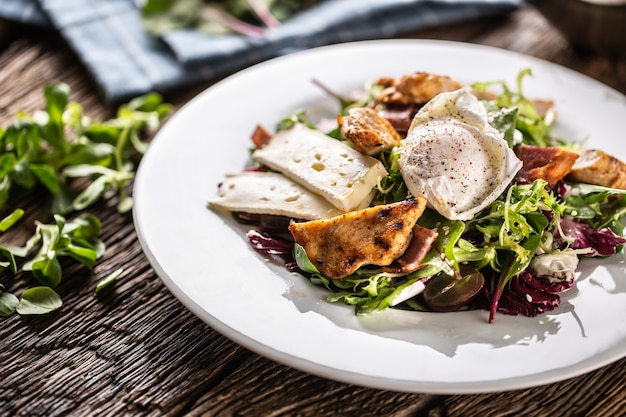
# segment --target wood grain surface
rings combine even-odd
[[[626,416],[626,359],[569,380],[524,390],[476,395],[435,395],[394,392],[364,388],[313,376],[266,359],[230,341],[191,314],[167,290],[145,258],[137,240],[131,215],[118,215],[113,201],[106,201],[91,209],[105,225],[101,237],[107,245],[106,254],[91,271],[68,262],[59,292],[65,303],[60,311],[41,317],[12,316],[0,320],[0,416],[379,416],[450,417],[473,416]],[[91,79],[66,45],[53,33],[4,23],[0,27],[0,126],[7,126],[19,111],[31,112],[43,108],[42,87],[53,79],[71,85],[71,99],[82,104],[88,116],[102,120],[112,116],[115,109],[102,103]],[[505,19],[488,19],[412,34],[417,38],[447,39],[489,45],[529,54],[572,68],[626,93],[626,63],[575,50],[531,8],[525,7]],[[10,236],[11,244],[22,244],[30,236],[35,219],[46,221],[46,212],[37,196],[20,202],[28,216]],[[112,291],[100,296],[94,293],[98,280],[119,268],[125,269]],[[17,294],[29,284],[28,276],[1,276],[0,282]],[[210,84],[205,84],[165,98],[178,108]],[[0,242],[6,243],[7,236],[2,235]]]

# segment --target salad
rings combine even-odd
[[[251,226],[246,238],[260,254],[283,262],[288,270],[301,273],[313,283],[329,289],[328,302],[341,302],[354,306],[356,314],[367,314],[391,308],[436,312],[487,309],[491,323],[497,312],[532,317],[557,308],[561,293],[573,287],[580,258],[611,255],[620,251],[624,243],[622,218],[626,212],[626,164],[610,155],[552,135],[557,110],[552,101],[527,98],[522,92],[523,78],[532,75],[530,68],[520,71],[514,88],[500,81],[463,84],[443,74],[415,73],[368,82],[362,90],[345,97],[319,85],[341,105],[336,119],[313,122],[302,109],[281,121],[272,132],[260,126],[252,133],[251,165],[240,172],[227,175],[219,185],[217,195],[207,203],[211,209],[231,212],[239,221]]]

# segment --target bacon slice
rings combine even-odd
[[[392,82],[388,77],[380,80],[380,85],[387,85],[376,99],[377,103],[388,104],[417,104],[419,105],[424,104],[440,93],[457,90],[463,87],[463,85],[447,76],[422,72],[406,75],[399,78]]]
[[[272,134],[266,130],[263,126],[257,125],[251,137],[253,144],[258,148],[265,146],[270,140],[272,138]]]
[[[415,105],[404,105],[400,106],[389,106],[378,111],[378,115],[390,122],[395,130],[403,135],[406,135],[412,120],[418,110]]]
[[[583,151],[567,177],[579,182],[619,189],[626,189],[626,164],[617,158],[600,150],[595,149]]]
[[[578,157],[577,153],[554,147],[542,147],[527,145],[519,145],[514,148],[514,152],[523,163],[522,167],[518,172],[514,180],[519,183],[531,183],[537,179],[544,179],[550,188],[554,188],[558,182],[564,178],[569,173]]]
[[[415,225],[413,229],[411,241],[405,252],[395,261],[389,266],[381,268],[384,271],[394,273],[410,273],[416,271],[421,267],[421,263],[427,255],[438,236],[437,232],[427,228],[417,225]]]
[[[376,110],[369,108],[354,108],[349,110],[347,115],[338,115],[338,121],[342,135],[351,143],[354,148],[363,153],[369,155],[374,155],[399,144],[402,138],[389,121],[379,116]]]
[[[418,198],[390,204],[372,207],[347,213],[330,219],[304,222],[299,223],[292,221],[289,227],[295,241],[303,247],[311,261],[322,274],[332,279],[338,279],[348,276],[364,265],[387,266],[405,252],[411,240],[413,230],[426,205],[426,199]]]

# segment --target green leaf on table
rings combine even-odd
[[[43,128],[44,137],[54,150],[62,155],[66,153],[68,144],[65,137],[64,127],[63,114],[68,103],[69,94],[70,90],[67,84],[56,82],[47,84],[44,88],[44,94],[46,101],[46,108],[48,116],[47,122]]]
[[[37,182],[37,178],[30,169],[28,161],[20,161],[14,166],[14,170],[12,174],[12,178],[15,183],[27,189],[33,189]]]
[[[160,94],[152,93],[138,97],[119,107],[115,117],[101,122],[86,117],[80,104],[69,101],[69,85],[59,82],[51,82],[44,87],[45,111],[36,111],[31,114],[20,112],[7,128],[0,127],[0,209],[15,196],[42,196],[48,199],[46,206],[54,217],[52,225],[36,221],[36,230],[22,247],[0,247],[0,269],[9,268],[14,274],[19,270],[15,257],[26,258],[21,270],[31,273],[43,286],[24,291],[18,306],[17,298],[0,286],[0,315],[10,314],[17,308],[21,314],[39,314],[54,310],[61,305],[60,297],[51,289],[59,285],[63,276],[61,257],[72,258],[88,268],[93,268],[97,260],[104,255],[105,245],[98,237],[103,227],[96,216],[82,212],[98,200],[112,195],[109,190],[118,192],[117,210],[122,214],[132,209],[132,198],[127,193],[134,175],[134,167],[148,147],[148,142],[143,140],[144,135],[157,128],[174,107],[164,102]],[[0,232],[5,232],[24,215],[24,210],[18,209],[0,221]],[[114,274],[100,285],[114,281],[118,274]],[[64,216],[75,212],[79,214],[68,221]]]
[[[17,264],[15,259],[15,255],[19,255],[19,253],[14,253],[13,249],[10,249],[0,245],[0,269],[10,268],[11,271],[14,275],[17,271]],[[5,232],[13,226],[16,222],[20,220],[24,213],[23,209],[16,209],[0,221],[0,232]]]
[[[9,268],[13,274],[17,273],[18,268],[17,263],[15,259],[15,255],[12,250],[0,246],[0,254],[2,255],[0,259],[3,258],[6,260],[0,261],[0,270],[7,268]]]
[[[66,214],[72,211],[80,211],[103,197],[105,192],[110,189],[117,191],[120,199],[119,209],[125,212],[132,206],[130,197],[125,194],[128,186],[133,177],[133,170],[137,161],[147,149],[149,143],[142,140],[143,134],[157,128],[164,117],[172,111],[172,105],[165,103],[160,95],[155,93],[146,94],[119,106],[115,117],[103,122],[94,121],[84,116],[82,107],[77,103],[69,101],[69,88],[65,83],[51,82],[44,87],[46,111],[37,111],[30,115],[22,113],[0,136],[0,207],[9,201],[13,192],[24,191],[41,192],[40,185],[44,187],[50,200],[47,205],[52,213]],[[77,177],[76,172],[71,176],[72,168],[79,166],[95,167],[92,172],[84,172],[84,186],[80,189],[73,188],[67,183],[70,177]],[[106,170],[107,179],[99,179],[100,175],[95,175],[99,168]],[[75,208],[71,201],[84,190],[84,194],[77,200]],[[86,189],[95,182],[91,189]]]
[[[64,185],[61,185],[57,193],[51,196],[49,202],[49,212],[64,215],[70,213],[74,210],[73,205],[74,194]]]
[[[66,254],[89,268],[93,268],[95,262],[99,257],[98,251],[93,246],[88,244],[84,246],[79,244],[71,243],[65,247],[65,254]]]
[[[15,223],[21,219],[24,213],[23,209],[16,209],[11,213],[4,218],[5,219],[0,220],[0,232],[4,232],[11,228]]]
[[[41,257],[30,265],[30,269],[36,279],[42,284],[54,288],[61,282],[62,276],[62,269],[58,260],[55,252],[48,252],[45,256]]]
[[[0,155],[0,177],[4,177],[10,173],[13,170],[16,163],[16,158],[15,154],[11,153],[4,153]]]
[[[106,290],[110,288],[116,281],[118,277],[123,273],[123,269],[121,268],[108,275],[98,282],[95,289],[96,293],[101,293]]]
[[[11,182],[9,178],[5,176],[5,177],[0,180],[0,207],[3,207],[10,198]]]
[[[133,199],[130,197],[124,194],[120,194],[119,201],[117,205],[117,211],[120,213],[127,213],[131,211],[133,207]]]
[[[59,309],[62,305],[62,301],[58,294],[51,288],[46,286],[37,286],[24,290],[21,295],[16,310],[21,315],[37,315],[46,314]]]
[[[115,148],[112,144],[95,142],[84,136],[82,136],[74,143],[70,154],[63,159],[63,167],[62,172],[63,176],[66,169],[81,165],[109,167],[113,161],[113,156]]]
[[[7,291],[4,286],[0,283],[0,316],[5,317],[10,315],[14,313],[18,305],[19,301],[17,297],[13,294]]]
[[[105,193],[108,188],[109,182],[107,176],[99,176],[85,189],[73,200],[72,205],[73,209],[78,211],[83,210],[88,207],[94,203]]]
[[[47,188],[51,194],[55,194],[59,191],[60,185],[56,170],[52,167],[48,165],[40,164],[30,164],[29,167],[30,171],[32,172],[39,182]]]
[[[97,243],[97,238],[101,231],[102,225],[99,219],[95,215],[87,213],[82,213],[82,214],[66,225],[66,232],[71,234],[73,238],[90,241],[92,243]]]
[[[38,224],[36,232],[22,249],[21,253],[27,252],[40,243],[40,247],[33,259],[23,265],[23,270],[32,272],[35,278],[44,285],[55,287],[59,284],[62,278],[62,269],[58,257],[70,257],[91,269],[96,261],[104,254],[105,247],[103,242],[98,239],[102,224],[96,216],[87,213],[83,213],[69,223],[62,215],[55,215],[55,224]]]
[[[85,118],[83,111],[83,107],[79,104],[75,102],[68,102],[66,106],[65,110],[63,114],[63,122],[73,131],[79,136],[81,135],[84,128]]]

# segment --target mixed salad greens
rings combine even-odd
[[[331,279],[322,275],[310,261],[303,247],[292,241],[286,228],[288,220],[269,215],[251,216],[241,213],[236,214],[240,221],[250,221],[257,227],[248,234],[249,241],[257,251],[268,256],[280,256],[289,270],[300,272],[314,283],[330,290],[328,301],[353,305],[357,314],[367,314],[392,307],[424,311],[453,311],[467,309],[484,309],[489,311],[489,322],[494,320],[496,312],[533,317],[559,306],[559,293],[573,287],[579,258],[587,256],[610,256],[620,251],[624,243],[622,218],[626,213],[626,199],[621,197],[626,191],[594,185],[560,181],[556,187],[549,187],[544,179],[537,179],[530,183],[511,183],[499,198],[468,221],[449,220],[428,208],[418,221],[418,225],[437,231],[437,237],[419,269],[407,274],[384,272],[380,267],[365,266],[345,278]],[[510,147],[523,144],[541,147],[580,149],[581,144],[569,143],[554,136],[552,132],[552,118],[538,111],[535,102],[524,96],[522,86],[524,78],[532,75],[528,68],[519,73],[516,87],[512,88],[504,82],[485,82],[470,85],[474,91],[483,92],[496,87],[501,91],[482,100],[488,111],[490,124],[500,131]],[[398,167],[401,147],[394,147],[377,156],[389,173],[379,183],[371,206],[401,201],[409,196]],[[342,115],[352,108],[371,105],[382,87],[374,83],[367,85],[366,93],[356,100],[327,91],[339,100]],[[278,123],[277,132],[301,122],[313,129],[318,129],[303,110],[297,112]],[[325,133],[338,140],[345,140],[338,127]]]

